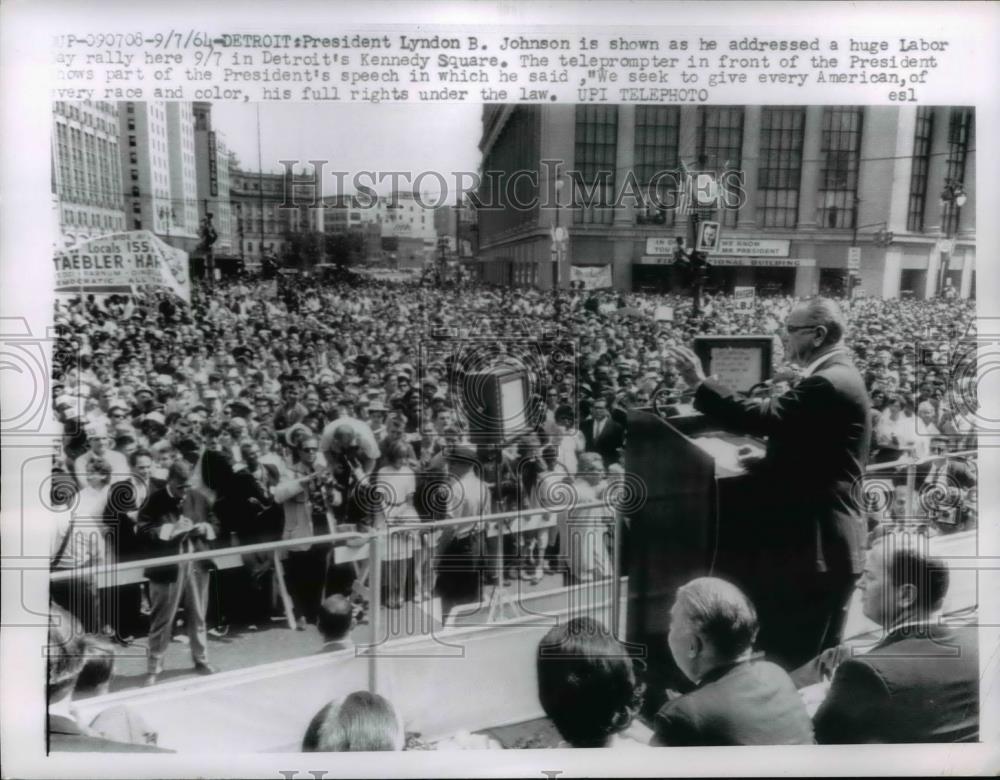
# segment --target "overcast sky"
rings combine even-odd
[[[452,171],[478,171],[480,157],[478,148],[481,126],[481,104],[359,104],[265,103],[260,105],[261,157],[264,171],[282,172],[281,159],[326,160],[324,195],[335,194],[331,170],[348,171],[348,189],[351,174],[361,170],[388,171],[438,171],[444,174],[450,188],[455,180]],[[212,105],[213,129],[222,133],[230,149],[235,151],[244,170],[257,170],[257,113],[255,104],[220,103]],[[440,186],[435,178],[425,177],[420,188],[425,192],[437,192]],[[374,187],[382,195],[391,189],[390,181]]]

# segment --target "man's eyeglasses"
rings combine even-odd
[[[814,329],[820,326],[815,325],[785,325],[784,330],[785,328],[786,333],[792,334],[793,333],[806,330]]]

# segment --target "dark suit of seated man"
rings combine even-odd
[[[678,589],[672,609],[668,642],[677,665],[697,686],[692,692],[668,702],[660,709],[655,719],[652,745],[683,746],[813,744],[812,725],[802,699],[786,672],[773,663],[753,659],[752,648],[758,629],[755,608],[737,587],[721,579],[705,577],[696,579]]]
[[[945,562],[928,555],[926,537],[890,533],[875,542],[868,554],[861,585],[864,614],[886,630],[881,640],[865,654],[851,657],[849,651],[835,655],[829,651],[807,667],[821,670],[846,657],[835,669],[828,694],[813,718],[818,743],[932,743],[977,741],[979,732],[979,666],[976,628],[942,626],[937,616],[948,588],[949,577]],[[801,682],[809,682],[802,668],[795,673]]]

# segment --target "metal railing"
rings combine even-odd
[[[905,457],[894,461],[867,466],[865,473],[865,478],[887,472],[898,474],[900,470],[905,469],[905,518],[913,518],[917,516],[915,503],[917,499],[919,491],[916,481],[917,473],[919,467],[935,463],[939,461],[960,458],[976,458],[979,450],[964,450],[925,457],[920,459]]]

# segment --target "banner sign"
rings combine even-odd
[[[796,258],[738,257],[728,257],[715,254],[708,260],[711,266],[739,266],[762,267],[785,267],[792,268],[809,265],[809,262]]]
[[[190,302],[189,262],[187,253],[168,245],[147,229],[113,234],[89,240],[55,252],[55,292],[109,293],[130,294],[134,288],[168,290],[184,300]]]
[[[599,289],[608,288],[613,286],[611,264],[598,266],[583,266],[575,265],[571,266],[570,277],[572,282],[578,283],[582,282],[583,289]]]
[[[672,236],[670,237],[648,237],[646,240],[646,255],[664,255],[672,257],[677,246],[677,238]]]
[[[735,308],[740,310],[745,309],[753,309],[755,298],[755,288],[751,286],[736,286],[734,289],[734,300]]]
[[[718,248],[712,253],[727,256],[772,257],[788,258],[790,246],[790,240],[780,239],[754,239],[727,237],[720,237]]]
[[[214,197],[218,196],[218,181],[217,146],[216,135],[214,131],[208,131],[208,163],[210,190],[210,194]]]

